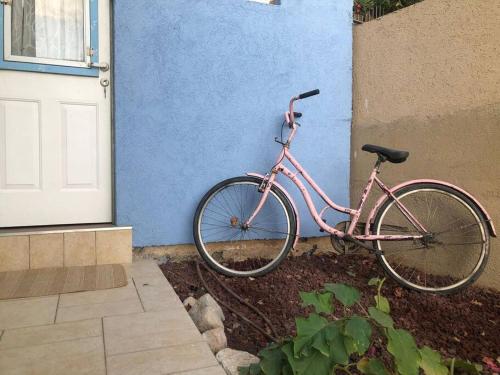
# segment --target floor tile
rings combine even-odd
[[[7,300],[0,301],[0,329],[5,329],[53,324],[57,308],[58,296],[54,296],[27,298]]]
[[[143,310],[142,305],[137,297],[132,299],[114,302],[108,302],[96,304],[90,304],[65,307],[59,307],[56,319],[56,323],[81,320],[104,317],[108,316],[121,315],[142,312]]]
[[[91,337],[102,336],[102,323],[101,319],[93,319],[82,321],[65,323],[23,328],[13,329],[5,331],[0,341],[0,350],[45,344]]]
[[[96,304],[108,302],[115,302],[137,298],[137,292],[133,283],[128,283],[125,287],[101,290],[89,291],[74,293],[62,294],[59,303],[59,308],[89,304]]]
[[[161,375],[216,366],[217,364],[215,358],[206,343],[195,343],[193,344],[181,345],[158,349],[118,355],[107,357],[107,365],[108,375],[156,374]]]
[[[69,375],[81,375],[85,374],[94,375],[105,375],[105,368],[103,342],[101,337],[93,337],[78,340],[74,340],[28,347],[5,350],[0,350],[0,373],[3,375]]]
[[[192,321],[185,312],[177,309],[169,311],[150,312],[120,316],[106,317],[103,321],[107,356],[123,353],[153,349],[157,348],[203,341],[203,339]]]
[[[134,276],[133,279],[137,290],[144,307],[145,311],[154,311],[178,307],[182,306],[182,303],[172,287],[165,278],[155,278],[151,279],[143,276]]]
[[[157,265],[153,262],[146,262],[140,261],[142,262],[135,262],[131,265],[123,264],[127,272],[127,275],[130,279],[135,278],[140,278],[142,282],[149,282],[157,280],[166,280],[166,279],[162,272]],[[140,263],[140,265],[137,264]]]

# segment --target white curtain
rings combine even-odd
[[[36,53],[35,49],[35,0],[14,0],[12,7],[11,42],[11,52],[13,55],[34,57]]]
[[[84,61],[84,0],[35,0],[35,21],[36,57],[67,60]]]

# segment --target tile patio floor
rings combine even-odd
[[[121,375],[136,374],[221,375],[225,374],[190,318],[176,294],[155,263],[147,261],[140,261],[126,267],[130,284],[122,288],[31,298],[0,301],[0,374],[58,375],[96,374]]]

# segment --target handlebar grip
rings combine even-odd
[[[316,89],[314,90],[300,94],[298,97],[298,99],[304,99],[309,97],[312,96],[320,94],[320,90],[318,89]]]

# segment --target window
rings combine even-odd
[[[265,4],[274,5],[279,5],[281,4],[281,0],[248,0],[251,1]]]
[[[5,7],[4,24],[5,60],[12,61],[80,67],[86,67],[90,61],[90,29],[89,2],[84,0],[13,0],[10,6]]]

